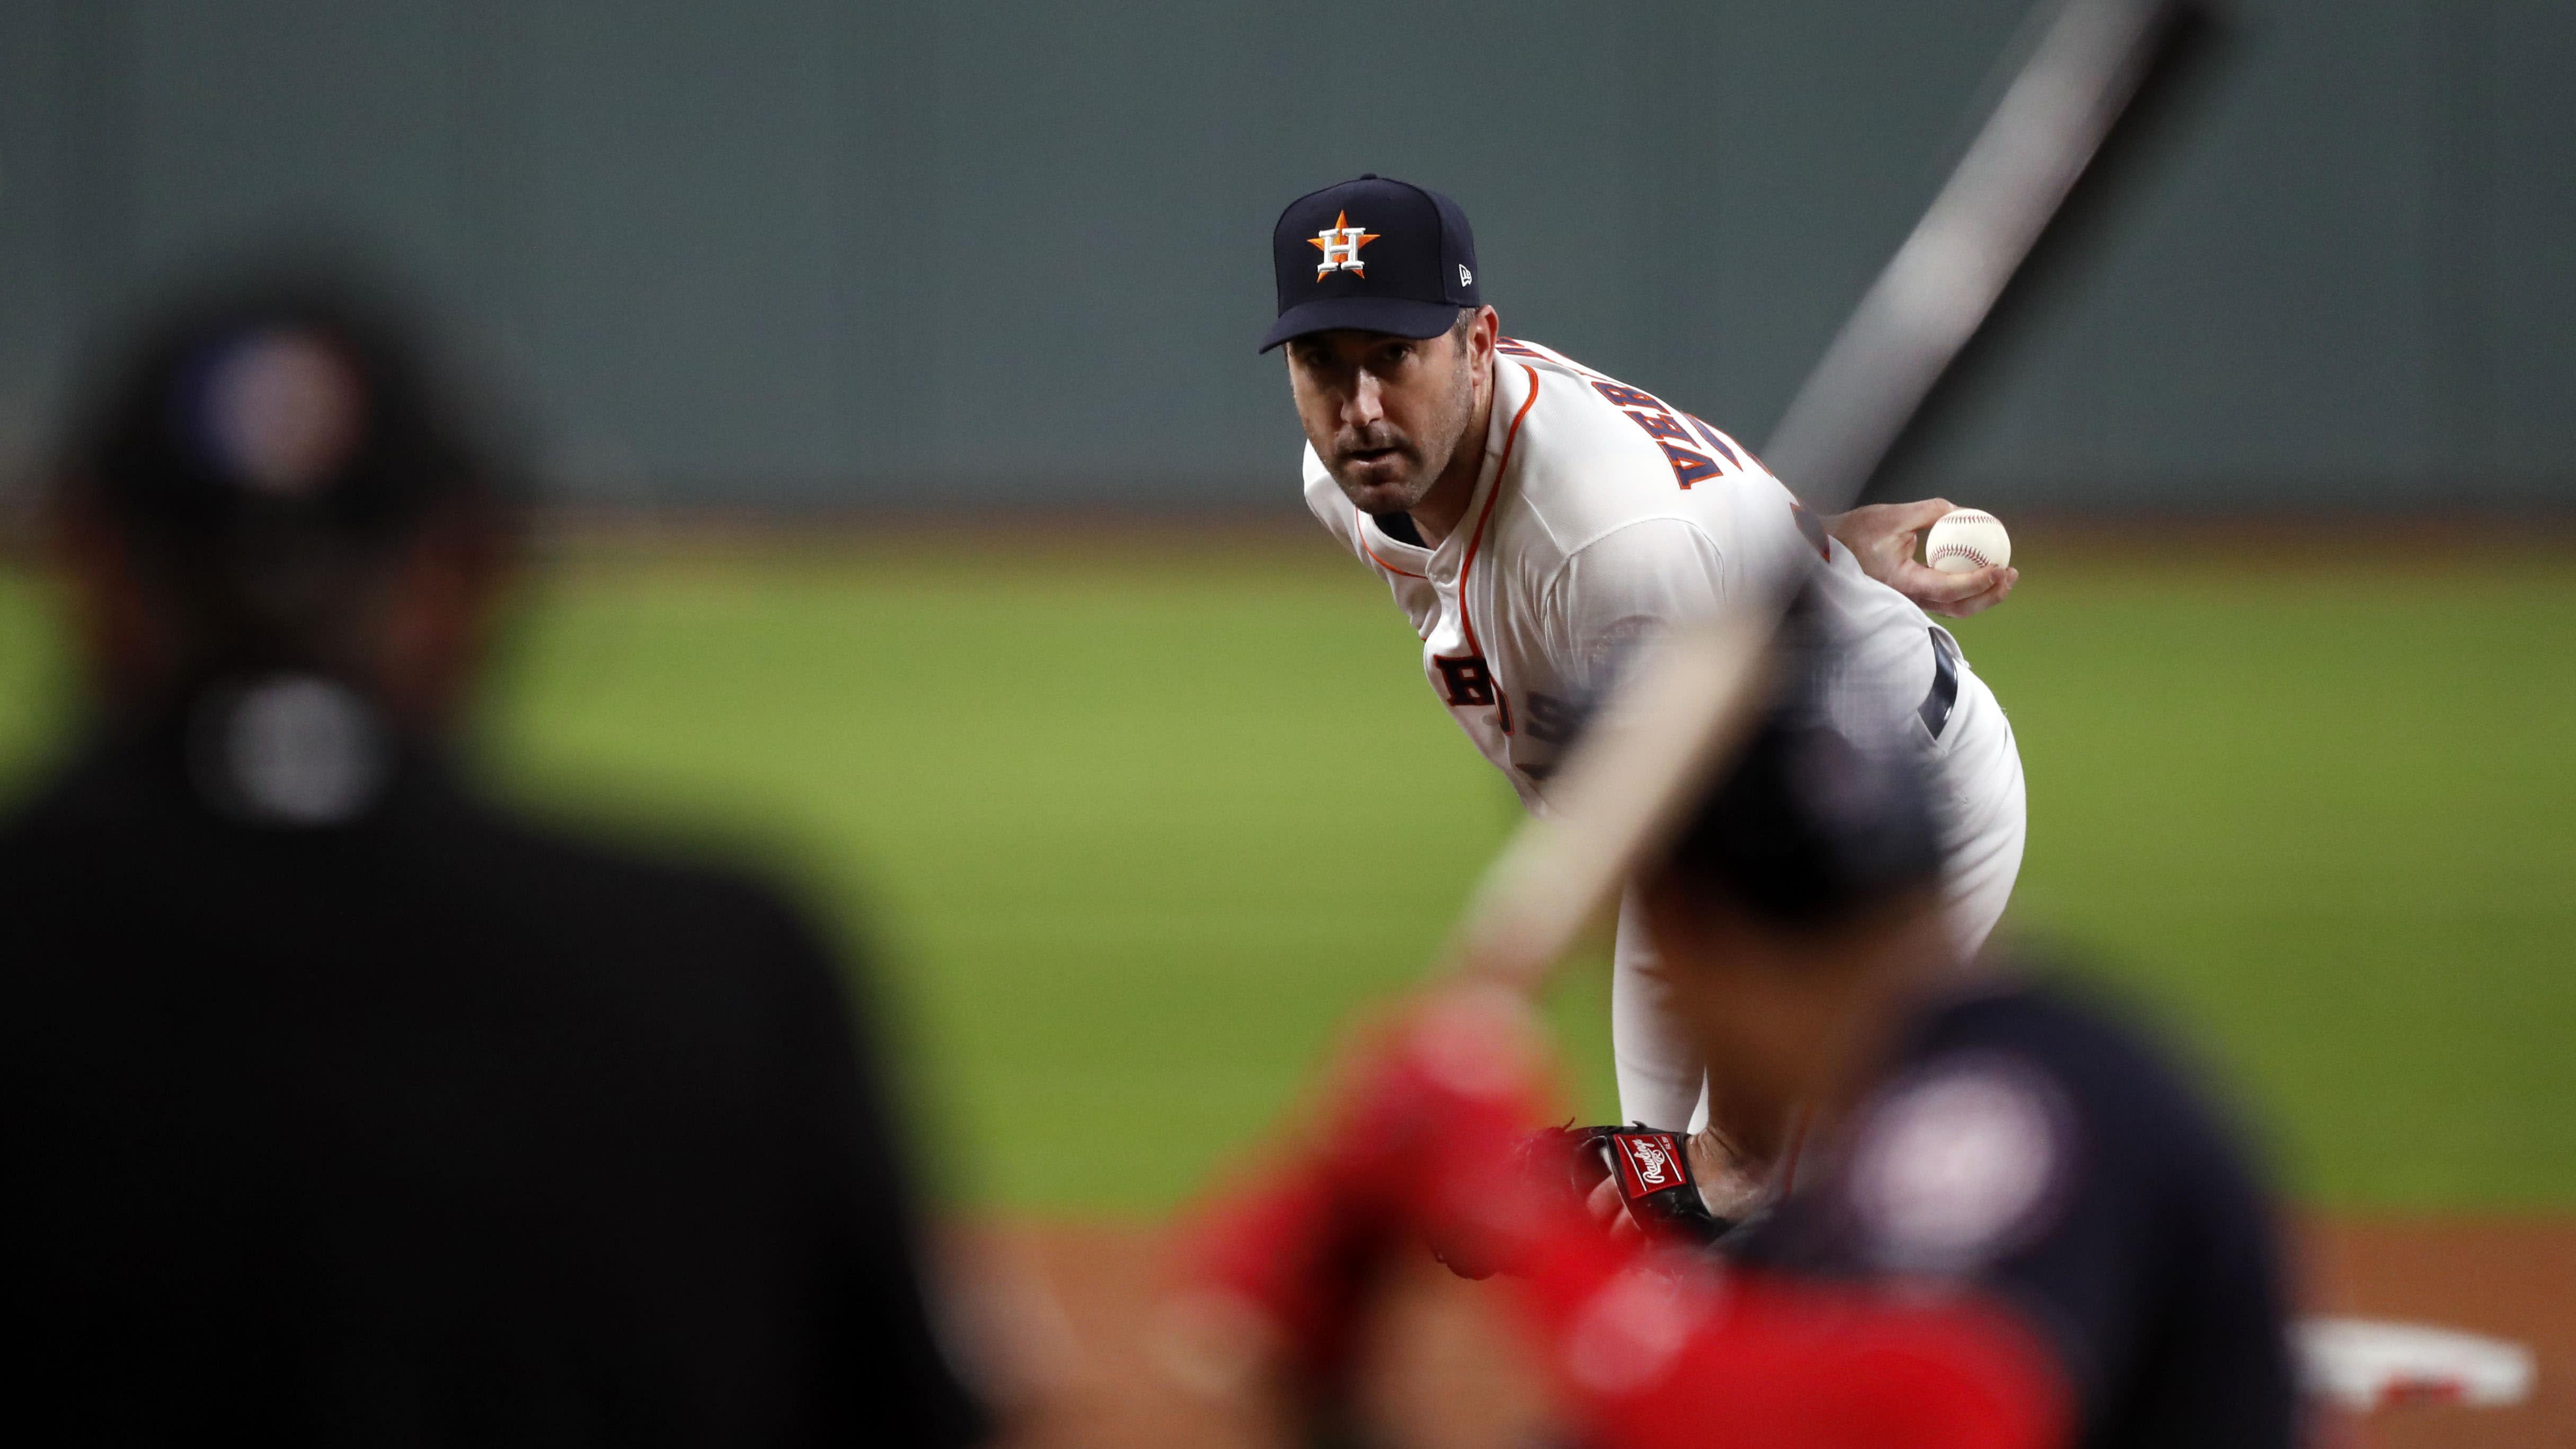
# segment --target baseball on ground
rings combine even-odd
[[[1962,573],[1985,567],[2008,565],[2011,554],[2010,539],[2003,525],[1989,513],[1970,509],[1956,509],[1934,522],[1926,537],[1926,560],[1932,568],[1945,573]]]

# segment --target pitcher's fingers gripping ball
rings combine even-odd
[[[1938,572],[1956,574],[2007,566],[2011,557],[2010,539],[2002,523],[1987,512],[1965,508],[1954,510],[1934,523],[1926,538],[1927,563]]]
[[[1908,503],[1860,505],[1824,521],[1829,534],[1849,550],[1864,573],[1903,594],[1928,614],[1963,618],[1990,608],[2007,598],[2019,575],[2005,563],[1960,567],[1967,560],[1954,558],[1944,567],[1935,567],[1917,558],[1926,534],[1943,519],[1964,512],[1945,499],[1935,498]]]

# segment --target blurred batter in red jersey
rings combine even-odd
[[[1553,1157],[1566,1141],[1529,1132],[1547,1113],[1543,1059],[1525,1007],[1499,990],[1448,990],[1417,1006],[1351,1062],[1316,1147],[1206,1218],[1196,1248],[1202,1299],[1262,1325],[1272,1367],[1316,1423],[1333,1421],[1358,1320],[1381,1265],[1425,1239],[1470,1272],[1494,1267],[1532,1325],[1579,1441],[1601,1445],[1928,1449],[1932,1446],[2283,1446],[2297,1437],[2279,1258],[2264,1198],[2218,1118],[2140,1036],[2057,988],[2029,984],[2000,962],[1962,963],[1940,910],[1938,826],[1914,755],[1829,720],[1804,684],[1791,689],[1661,863],[1640,877],[1640,900],[1673,979],[1674,1006],[1712,1063],[1712,1106],[1751,1152],[1775,1156],[1799,1138],[1795,1186],[1709,1249],[1651,1229],[1605,1232]],[[1837,646],[1810,610],[1792,616],[1794,678],[1829,673]]]

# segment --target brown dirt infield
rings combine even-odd
[[[2314,1224],[2302,1236],[2310,1302],[2321,1309],[2436,1323],[2520,1341],[2536,1351],[2538,1367],[2534,1397],[2525,1406],[2499,1410],[2468,1410],[2427,1406],[2396,1409],[2373,1417],[2363,1442],[2377,1449],[2569,1449],[2576,1444],[2576,1221],[2451,1219],[2330,1221]]]
[[[970,1324],[981,1325],[1001,1397],[1013,1406],[1013,1449],[1170,1449],[1275,1444],[1262,1426],[1187,1394],[1156,1368],[1148,1334],[1169,1231],[1157,1226],[1009,1222],[971,1227],[955,1235]],[[2538,1390],[2529,1404],[2504,1411],[2409,1405],[2341,1429],[2337,1449],[2576,1449],[2576,1220],[2317,1220],[2300,1231],[2298,1253],[2308,1309],[2435,1323],[2519,1340],[2539,1354]],[[1547,1404],[1490,1287],[1462,1282],[1427,1262],[1398,1288],[1383,1327],[1381,1366],[1371,1396],[1392,1442],[1432,1449],[1515,1449],[1545,1425]]]

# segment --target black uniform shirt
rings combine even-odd
[[[428,761],[406,760],[373,810],[346,827],[298,830],[231,824],[197,802],[173,736],[92,754],[0,829],[0,1302],[14,1346],[1,1372],[9,1421],[49,1442],[329,1444],[960,1444],[978,1437],[978,1419],[929,1333],[906,1199],[879,1096],[826,952],[801,920],[765,891],[720,875],[620,858],[517,826],[470,800]]]
[[[1966,1281],[2013,1308],[2054,1352],[2079,1403],[2081,1445],[2269,1449],[2293,1443],[2296,1407],[2273,1222],[2243,1160],[2201,1100],[2134,1034],[2047,988],[2000,987],[1934,1004],[1912,1022],[1892,1072],[1852,1117],[1840,1143],[1772,1216],[1724,1241],[1731,1257],[1792,1272],[1907,1277],[1934,1288]]]

